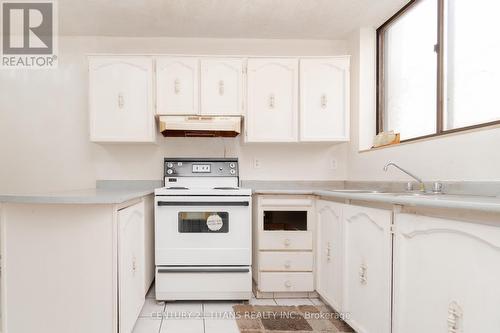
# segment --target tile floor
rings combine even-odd
[[[157,302],[154,297],[154,284],[147,295],[146,301],[139,318],[135,325],[133,333],[239,333],[235,318],[229,318],[231,313],[234,313],[232,306],[243,302],[211,301],[198,302],[194,301]],[[302,305],[322,305],[323,303],[317,299],[260,299],[252,298],[249,303],[252,305],[281,305],[285,306]]]

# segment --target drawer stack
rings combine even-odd
[[[265,298],[270,297],[307,297],[314,293],[314,289],[313,223],[313,202],[310,197],[301,196],[298,200],[297,196],[283,197],[260,195],[254,199],[256,203],[254,215],[254,267],[255,293],[257,297]]]

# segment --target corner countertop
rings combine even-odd
[[[381,203],[414,207],[440,208],[482,211],[489,212],[500,213],[500,197],[477,195],[447,194],[431,195],[421,195],[417,196],[409,194],[399,193],[354,193],[344,192],[340,189],[321,189],[311,188],[307,189],[301,188],[277,188],[273,189],[269,188],[263,189],[254,189],[253,194],[282,195],[315,195],[326,199],[331,198]]]
[[[292,182],[249,182],[241,184],[247,188],[252,188],[254,194],[281,195],[315,195],[326,199],[330,198],[381,203],[414,207],[457,209],[500,213],[500,196],[455,194],[425,195],[416,196],[402,193],[375,193],[341,192],[346,184],[342,182]],[[156,187],[160,187],[159,182],[155,181],[146,182],[98,181],[97,188],[80,190],[27,194],[0,194],[0,203],[62,204],[120,204],[124,202],[153,194]],[[386,192],[396,192],[389,189],[385,187]],[[376,185],[373,190],[381,190]]]
[[[93,189],[76,190],[68,191],[27,194],[12,194],[0,195],[0,203],[17,203],[40,204],[120,204],[131,200],[149,195],[154,193],[154,189],[115,189],[95,188]]]

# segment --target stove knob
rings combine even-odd
[[[169,174],[169,175],[173,173],[173,170],[171,169],[167,169],[167,174]]]
[[[173,163],[172,162],[168,162],[167,165],[168,168],[172,168],[173,167]]]
[[[235,166],[235,163],[231,162],[229,165],[230,168],[235,168],[236,164]]]
[[[230,174],[234,174],[233,175],[236,173],[235,169],[231,169],[230,172]]]

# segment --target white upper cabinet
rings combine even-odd
[[[187,115],[199,113],[199,95],[198,91],[199,83],[199,59],[195,57],[160,57],[156,59],[156,85],[157,107],[157,114],[162,115]]]
[[[90,56],[89,85],[91,133],[91,140],[98,142],[155,142],[154,98],[156,100],[156,115],[174,115],[245,116],[245,142],[336,142],[349,141],[349,56],[342,56],[318,58],[264,58],[185,56],[166,56],[155,56],[155,67],[150,56]]]
[[[396,214],[396,229],[394,243],[394,333],[487,332],[500,332],[500,318],[498,312],[500,301],[500,229],[499,225],[489,225],[408,214]]]
[[[300,141],[349,141],[349,56],[342,56],[340,57],[309,59],[300,59]]]
[[[391,284],[392,250],[391,219],[392,211],[355,206],[346,205],[343,210],[344,246],[344,290],[342,311],[350,314],[350,318],[346,321],[359,333],[391,333]]]
[[[342,311],[341,305],[342,301],[343,244],[342,223],[342,209],[344,205],[338,203],[321,200],[316,201],[317,225],[316,251],[317,275],[317,280],[316,288],[318,293],[337,311]]]
[[[274,58],[248,59],[248,93],[246,129],[246,142],[297,142],[298,112],[298,59]]]
[[[208,58],[201,60],[201,114],[214,115],[241,115],[243,110],[243,59],[233,58]]]
[[[152,59],[148,57],[98,57],[89,57],[89,98],[90,120],[90,135],[91,141],[98,142],[155,142],[155,127],[153,105],[153,66]]]

